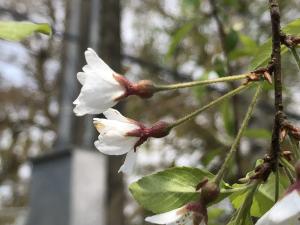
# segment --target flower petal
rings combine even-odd
[[[180,220],[181,217],[183,217],[184,213],[183,211],[185,211],[185,206],[183,206],[183,207],[175,209],[171,211],[163,213],[148,217],[145,218],[145,221],[148,222],[158,224],[169,224],[174,223],[179,220]]]
[[[86,78],[86,76],[84,72],[78,72],[77,74],[77,78],[79,82],[80,82],[83,86]]]
[[[135,137],[125,137],[117,131],[113,130],[106,130],[98,136],[98,140],[94,142],[95,145],[97,149],[101,152],[105,154],[112,155],[121,155],[126,153],[133,149],[134,145],[135,145],[139,138]]]
[[[97,118],[93,118],[93,123],[98,132],[100,133],[105,129],[105,125],[102,123],[102,119],[103,121],[104,119]]]
[[[103,144],[103,142],[99,140],[98,140],[94,142],[95,147],[101,152],[108,155],[120,155],[125,154],[131,150],[133,149],[131,148],[125,148],[121,146],[109,146],[105,144]]]
[[[114,73],[114,71],[102,60],[92,48],[88,48],[85,52],[85,57],[88,65],[92,68],[99,71],[103,70],[110,73]]]
[[[267,212],[259,219],[255,225],[272,225],[271,222],[271,220],[269,218],[270,211]]]
[[[295,190],[287,195],[274,205],[264,216],[260,218],[256,224],[257,225],[289,225],[291,224],[296,225],[300,225],[299,216],[300,218],[300,198],[299,193]]]
[[[115,109],[111,108],[110,108],[104,112],[103,113],[106,118],[110,120],[114,120],[127,123],[129,122],[130,124],[132,120],[127,118],[128,117],[123,116],[120,112]]]
[[[128,152],[126,156],[125,160],[123,164],[120,168],[118,172],[122,172],[126,174],[132,174],[133,171],[135,166],[136,161],[137,153],[132,150]]]
[[[118,133],[124,137],[122,138],[127,138],[127,133],[135,130],[139,128],[136,124],[126,122],[122,122],[114,120],[112,120],[101,118],[93,118],[93,123],[94,125],[97,129],[99,133],[105,132],[108,131],[114,131]]]
[[[120,85],[118,81],[116,80],[114,76],[120,76],[109,67],[96,53],[93,49],[89,48],[85,51],[85,56],[87,63],[88,64],[83,67],[83,71],[84,71],[89,74],[93,72],[97,74],[97,77],[102,79],[104,81],[108,82],[112,84],[116,84]]]
[[[123,95],[124,91],[123,87],[118,84],[109,83],[98,77],[96,73],[86,74],[82,75],[81,73],[78,73],[78,79],[82,81],[84,82],[84,84],[77,99],[74,102],[76,105],[74,109],[75,114],[79,116],[86,114],[96,114],[101,113],[112,107],[118,102],[114,100]],[[85,76],[84,81],[83,81],[82,76]]]

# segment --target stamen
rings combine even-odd
[[[100,122],[94,122],[94,125],[98,132],[101,133],[102,131],[105,127],[105,125]]]

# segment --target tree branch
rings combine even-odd
[[[270,154],[272,161],[272,169],[277,172],[278,166],[278,160],[280,153],[280,140],[281,124],[284,116],[283,112],[282,93],[282,88],[281,65],[281,57],[280,53],[281,45],[280,17],[279,6],[277,0],[269,0],[269,4],[271,20],[272,28],[272,59],[273,67],[274,83],[275,105],[275,115],[272,135],[271,150]],[[278,194],[276,194],[275,199],[278,200]],[[276,190],[278,188],[276,184]]]
[[[281,33],[281,43],[285,45],[290,48],[297,46],[299,43],[300,45],[300,36],[298,36],[288,35],[282,32]]]

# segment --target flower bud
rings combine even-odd
[[[148,80],[142,80],[135,84],[135,95],[137,95],[142,98],[148,98],[152,97],[156,90],[156,89],[152,81]]]
[[[216,200],[218,197],[220,192],[219,188],[216,183],[212,182],[207,182],[202,186],[201,191],[200,199],[201,201],[202,202],[207,205],[207,204],[212,202]]]
[[[164,137],[168,135],[170,131],[170,127],[168,123],[162,121],[158,121],[160,122],[155,123],[152,127],[148,128],[143,125],[144,124],[139,124],[139,128],[131,131],[127,133],[127,136],[135,137],[139,137],[140,138],[138,142],[136,143],[134,147],[134,148],[136,152],[137,147],[144,143],[144,142],[148,140],[148,138],[152,137],[156,138],[160,138]]]
[[[131,82],[123,76],[115,74],[115,78],[123,88],[124,88],[125,92],[118,100],[124,99],[125,98],[131,95],[136,95],[142,98],[148,98],[152,97],[155,92],[156,89],[155,86],[152,81],[148,80],[142,80],[137,83],[133,83]]]
[[[149,130],[149,136],[152,137],[156,138],[160,138],[164,137],[168,135],[170,131],[170,127],[168,123],[163,121],[159,121],[153,125]]]

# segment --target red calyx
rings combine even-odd
[[[137,147],[144,143],[149,137],[160,138],[164,137],[168,135],[170,130],[169,125],[168,123],[162,121],[158,121],[160,122],[155,123],[152,127],[148,128],[143,125],[144,124],[138,123],[137,123],[140,128],[137,129],[127,133],[128,136],[138,137],[140,138],[134,147],[134,151],[136,151]]]
[[[204,220],[207,225],[208,219],[207,210],[206,206],[199,202],[193,202],[188,204],[187,203],[186,209],[189,211],[193,212],[193,220],[194,224],[198,225]]]
[[[142,98],[148,98],[152,97],[155,92],[155,87],[151,80],[142,80],[137,83],[133,83],[131,82],[123,76],[118,74],[113,74],[114,77],[119,84],[124,87],[125,91],[125,92],[123,95],[116,99],[116,100],[120,100],[125,98],[131,95],[136,95]]]
[[[188,211],[197,212],[202,212],[203,208],[206,208],[199,202],[190,202],[192,203],[188,203],[186,206],[186,208]]]

